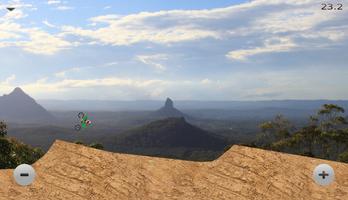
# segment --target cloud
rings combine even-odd
[[[58,78],[66,78],[67,74],[73,72],[78,72],[82,70],[82,68],[80,67],[75,67],[65,70],[55,73],[55,76]]]
[[[1,83],[4,84],[8,85],[9,84],[16,79],[16,75],[13,74],[7,78],[6,79],[4,82]]]
[[[66,40],[54,34],[51,34],[39,28],[26,28],[17,23],[9,21],[0,22],[0,47],[17,47],[21,48],[25,51],[36,54],[48,55],[52,55],[62,50],[69,48],[73,46],[73,44]]]
[[[264,42],[264,46],[260,47],[254,47],[256,48],[237,50],[229,52],[226,56],[231,59],[242,60],[242,61],[247,59],[248,57],[259,54],[277,52],[284,52],[292,50],[297,46],[291,39],[287,38],[271,38],[273,39],[268,39]]]
[[[17,42],[14,44],[20,47],[24,50],[35,54],[52,55],[60,51],[68,48],[72,46],[73,45],[69,42],[56,36],[43,31],[38,29],[26,29],[29,34],[30,41],[23,41]]]
[[[48,0],[47,3],[48,4],[50,5],[55,4],[59,4],[62,2],[58,0]]]
[[[114,26],[107,28],[102,28],[95,30],[91,30],[73,27],[71,26],[64,26],[63,29],[64,35],[73,35],[92,39],[102,44],[115,45],[119,46],[124,45],[129,45],[141,42],[146,41],[163,44],[195,40],[212,37],[213,38],[218,38],[219,36],[213,31],[205,30],[201,30],[194,27],[188,26],[181,26],[166,28],[168,29],[158,30],[140,26],[129,28]]]
[[[221,8],[198,10],[173,10],[153,12],[143,12],[121,16],[119,15],[103,15],[90,18],[89,20],[95,26],[92,28],[86,28],[66,25],[62,27],[62,35],[66,36],[73,35],[81,38],[85,38],[89,44],[94,44],[118,46],[128,46],[143,42],[147,42],[165,45],[170,45],[176,43],[191,43],[201,41],[211,41],[211,45],[215,45],[213,41],[222,41],[231,46],[230,50],[223,53],[228,59],[237,60],[246,60],[254,55],[293,51],[300,49],[321,48],[331,46],[347,37],[348,30],[342,28],[347,15],[347,11],[343,11],[338,14],[335,12],[328,12],[324,14],[318,7],[317,1],[313,0],[300,1],[294,0],[289,0],[285,1],[275,0],[268,1],[264,0],[258,0],[244,3],[237,5]],[[317,41],[312,42],[312,38],[318,38],[322,40],[319,47]],[[335,26],[330,25],[320,26],[331,21],[335,22]],[[239,40],[238,45],[233,44],[232,40]],[[246,41],[254,43],[253,45],[249,45]],[[157,68],[162,68],[158,64]]]
[[[104,24],[104,27],[96,29],[89,29],[78,27],[68,26],[64,26],[62,30],[67,35],[74,35],[91,39],[97,41],[102,44],[117,45],[129,45],[146,41],[163,44],[198,40],[206,38],[212,38],[219,39],[220,37],[219,33],[208,27],[204,27],[195,21],[194,17],[192,15],[193,21],[188,21],[190,14],[196,15],[196,18],[200,18],[200,11],[183,11],[162,11],[150,13],[149,12],[145,12],[123,16],[115,15],[106,15],[94,17],[89,20],[95,24]],[[202,18],[206,18],[203,15]]]
[[[4,4],[0,4],[0,9],[5,9],[10,6],[11,7],[13,7],[17,9],[17,10],[19,9],[32,8],[30,9],[35,8],[32,4],[26,3],[24,3],[20,0],[14,0],[12,1],[7,2],[9,3]]]
[[[221,100],[254,100],[277,99],[328,99],[347,99],[346,86],[345,82],[348,75],[348,70],[345,69],[341,70],[336,69],[326,70],[326,68],[312,67],[307,69],[290,69],[279,71],[257,71],[249,70],[231,73],[226,73],[226,76],[215,79],[211,77],[202,79],[196,77],[167,79],[163,78],[137,78],[110,76],[84,79],[78,78],[69,78],[69,73],[76,69],[68,70],[62,73],[61,79],[56,79],[52,77],[47,77],[41,78],[34,82],[24,83],[20,85],[23,89],[36,98],[55,98],[64,99],[68,98],[77,99],[94,99],[100,97],[104,99],[119,99],[130,100],[146,98],[147,99],[162,99],[168,96],[178,99]],[[1,90],[9,91],[18,85],[13,85],[16,76],[12,75],[5,79],[0,85]],[[98,97],[94,94],[98,90]]]
[[[46,20],[42,21],[42,23],[51,28],[55,28],[56,26],[50,23]]]
[[[22,10],[13,10],[15,11],[7,12],[5,15],[0,21],[4,21],[15,20],[21,19],[26,17],[29,15],[24,14]]]
[[[155,89],[167,84],[166,81],[154,79],[143,80],[137,79],[124,78],[112,77],[105,77],[107,78],[95,79],[64,79],[59,81],[53,82],[49,82],[47,78],[41,79],[33,83],[23,84],[21,87],[30,94],[36,96],[41,97],[45,97],[49,94],[52,95],[51,97],[61,98],[60,95],[59,94],[70,94],[74,97],[77,98],[96,99],[95,93],[98,89],[98,91],[110,91],[106,93],[108,95],[104,98],[109,98],[115,95],[119,95],[119,98],[132,99],[139,97],[150,97],[155,94],[153,92]],[[105,95],[105,94],[100,94],[100,96]],[[58,94],[58,96],[54,96]]]
[[[338,13],[332,12],[323,13],[321,9],[319,9],[317,1],[308,0],[301,3],[297,1],[271,1],[264,5],[273,6],[272,3],[277,3],[277,7],[281,6],[281,9],[275,10],[262,15],[256,16],[248,23],[248,27],[236,29],[229,33],[233,36],[238,36],[249,37],[248,41],[252,40],[264,44],[247,48],[243,48],[230,51],[226,56],[228,58],[234,60],[244,61],[253,55],[302,50],[321,49],[336,45],[348,36],[348,29],[342,22],[346,20],[347,16],[347,12],[346,11]],[[268,42],[274,40],[274,38],[278,38],[278,42]]]
[[[59,10],[64,11],[69,10],[73,10],[74,8],[70,6],[57,6],[56,9]]]
[[[164,71],[162,70],[166,70],[166,68],[161,62],[168,60],[168,55],[162,54],[156,54],[152,55],[140,55],[136,56],[136,59],[141,62],[145,64],[153,67],[157,70]]]
[[[13,89],[15,87],[11,85],[13,84],[12,83],[15,79],[16,81],[16,75],[14,74],[12,74],[3,81],[0,81],[0,91],[5,92],[7,92]]]
[[[53,0],[48,0],[47,3],[49,5],[53,6],[54,8],[54,9],[62,11],[71,10],[75,9],[73,8],[75,7],[68,6],[67,3],[68,3],[67,1]]]
[[[205,85],[210,84],[213,82],[209,79],[207,78],[202,80],[201,79],[201,83]]]
[[[120,63],[116,61],[114,62],[105,63],[104,66],[109,67],[110,66],[114,66],[119,64]]]
[[[299,1],[295,0],[282,1],[278,0],[258,0],[221,8],[194,10],[171,10],[152,12],[143,12],[125,15],[114,14],[91,17],[85,25],[75,26],[67,24],[60,27],[55,26],[46,20],[42,22],[49,27],[54,27],[61,32],[54,34],[50,34],[47,44],[41,49],[48,49],[50,55],[64,49],[71,48],[77,45],[97,45],[124,46],[129,47],[141,43],[152,43],[169,47],[175,44],[183,44],[194,47],[203,42],[209,42],[209,45],[223,44],[230,48],[218,53],[225,55],[227,59],[238,60],[248,60],[254,55],[262,55],[282,52],[295,51],[299,49],[321,48],[336,45],[347,37],[348,30],[343,23],[347,17],[347,11],[338,12],[326,12],[324,15],[322,10],[318,9],[318,3],[314,0]],[[31,41],[32,45],[26,43],[24,31],[9,31],[0,29],[0,36],[15,39],[23,38],[19,46],[32,46],[39,43]],[[56,9],[71,9],[65,1],[46,1]],[[38,46],[24,49],[34,53],[44,53],[44,50],[40,51]],[[13,14],[12,19],[25,17],[24,13]],[[2,42],[0,46],[17,46],[12,43]],[[163,63],[158,65],[152,64],[159,69],[163,68]],[[320,39],[321,46],[317,46],[318,42],[314,39]],[[279,42],[268,43],[268,41],[276,40]],[[47,45],[52,45],[51,49]]]

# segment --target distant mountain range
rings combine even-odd
[[[326,103],[331,103],[340,105],[347,109],[348,109],[348,100],[280,100],[258,101],[198,101],[190,100],[186,101],[182,100],[176,100],[175,103],[177,108],[181,110],[199,110],[203,109],[230,110],[250,110],[270,108],[273,109],[286,109],[309,110],[316,110]],[[39,103],[49,110],[66,111],[72,110],[76,111],[80,110],[103,111],[140,111],[138,110],[147,111],[155,110],[163,105],[163,101],[142,100],[136,101],[125,101],[103,100],[38,100]]]
[[[30,96],[23,92],[23,90],[17,87],[10,94],[1,96],[0,99],[0,120],[4,120],[8,122],[29,123],[37,123],[54,122],[54,117],[46,110],[40,105],[32,98]]]

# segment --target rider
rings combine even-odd
[[[82,128],[86,128],[87,127],[88,115],[86,114],[84,114],[80,121],[81,125]]]

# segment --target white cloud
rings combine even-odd
[[[107,28],[102,28],[95,30],[91,30],[73,27],[71,26],[63,26],[64,35],[74,35],[93,39],[97,41],[101,44],[118,45],[129,45],[141,42],[146,41],[165,44],[169,43],[180,42],[203,39],[204,38],[219,38],[219,35],[213,31],[207,30],[202,30],[194,27],[188,26],[180,26],[172,27],[161,30],[154,29],[147,27],[143,26],[125,27],[111,26]]]
[[[342,32],[342,24],[335,26],[320,27],[321,24],[336,20],[342,20],[347,15],[347,11],[339,12],[329,12],[323,13],[316,0],[289,0],[285,1],[277,0],[257,0],[223,8],[199,10],[175,10],[152,12],[144,12],[122,16],[118,15],[107,15],[97,16],[90,19],[93,26],[99,28],[88,28],[69,26],[62,26],[63,36],[72,35],[88,39],[88,44],[93,44],[127,46],[142,42],[149,42],[167,45],[174,43],[182,43],[210,39],[224,41],[228,44],[231,39],[239,39],[248,42],[252,41],[256,44],[263,44],[259,46],[255,45],[250,46],[245,43],[237,46],[231,52],[224,52],[228,58],[238,60],[244,60],[253,55],[277,52],[293,51],[299,49],[303,49],[318,48],[320,46],[304,42],[299,45],[298,41],[304,40],[316,37],[323,39],[328,39],[335,42],[347,38],[348,31]],[[267,43],[275,38],[279,38],[278,43]],[[324,41],[322,44],[328,46],[335,44]],[[161,69],[161,64],[156,66]]]
[[[62,2],[58,0],[48,0],[47,3],[48,4],[50,5],[55,4],[59,4]]]
[[[254,47],[256,48],[237,50],[229,52],[226,56],[231,59],[241,60],[245,60],[250,56],[266,53],[283,52],[292,50],[297,46],[291,39],[287,38],[271,38],[273,39],[268,39],[264,42],[264,46],[260,47]]]
[[[168,60],[168,55],[164,54],[156,54],[152,55],[140,55],[136,56],[136,59],[141,62],[145,64],[153,67],[157,70],[164,71],[162,70],[166,70],[166,68],[161,62]]]
[[[9,7],[12,7],[18,10],[19,9],[23,9],[28,8],[32,9],[35,8],[32,4],[26,3],[24,3],[20,0],[14,0],[12,1],[7,2],[9,3],[4,4],[0,4],[0,9],[5,9]]]
[[[52,55],[64,49],[66,49],[72,46],[72,44],[56,36],[43,31],[38,29],[28,29],[29,36],[30,40],[28,41],[24,41],[16,42],[15,44],[23,48],[24,50],[35,54]]]
[[[31,94],[35,95],[46,94],[56,94],[62,92],[69,92],[77,90],[80,91],[95,91],[99,89],[102,90],[107,88],[111,88],[126,92],[131,90],[136,91],[141,91],[145,94],[149,94],[152,89],[168,83],[166,81],[153,79],[154,80],[138,80],[126,78],[106,77],[107,78],[95,79],[64,79],[60,81],[54,82],[48,82],[47,79],[41,79],[33,83],[23,84],[21,87],[26,91]],[[84,95],[79,93],[75,93],[75,95]],[[96,99],[96,95],[91,98]],[[131,95],[137,95],[136,92]]]
[[[76,26],[67,25],[60,27],[50,23],[46,20],[42,21],[46,26],[59,29],[59,33],[53,34],[38,28],[26,28],[19,24],[11,23],[15,20],[27,16],[20,10],[16,13],[8,12],[0,21],[0,47],[16,46],[33,53],[52,55],[64,49],[71,48],[78,45],[99,45],[124,46],[129,47],[135,44],[145,42],[160,44],[166,47],[170,47],[175,43],[186,44],[190,47],[197,45],[197,41],[210,42],[209,45],[219,45],[230,48],[218,53],[224,55],[229,59],[238,60],[246,60],[255,55],[278,52],[295,51],[299,49],[307,49],[336,45],[342,40],[348,37],[348,29],[342,21],[347,17],[347,9],[340,12],[322,12],[316,0],[285,0],[257,0],[223,8],[195,10],[173,10],[153,12],[143,12],[121,16],[116,14],[97,16],[90,18],[86,25]],[[162,60],[141,55],[137,60],[161,70],[165,68]],[[56,9],[71,9],[66,1],[51,0],[46,2]],[[310,42],[315,39],[319,39],[322,46],[318,46],[318,41]],[[271,42],[274,38],[278,38],[276,42]],[[1,21],[7,16],[9,20]],[[31,4],[20,4],[24,7]],[[36,36],[39,35],[42,39]]]
[[[104,66],[108,66],[106,67],[111,66],[118,65],[119,63],[117,61],[113,62],[105,63]]]
[[[2,81],[2,84],[7,84],[8,85],[9,84],[16,79],[16,76],[13,74],[7,78],[6,79],[3,83]]]
[[[214,82],[207,78],[202,80],[201,81],[202,84],[207,85],[212,83]]]
[[[70,48],[73,44],[58,36],[44,31],[39,28],[26,28],[17,23],[9,21],[4,22],[0,23],[0,47],[10,47],[10,46],[22,48],[24,50],[36,54],[51,55],[56,53],[64,49]]]
[[[59,10],[63,11],[68,10],[73,10],[74,8],[70,6],[57,6],[56,9]]]
[[[51,28],[55,28],[56,26],[50,23],[46,20],[42,21],[42,23]]]
[[[46,78],[42,78],[34,82],[27,83],[20,85],[27,92],[35,97],[43,98],[47,98],[48,95],[53,98],[67,98],[68,93],[70,98],[90,99],[94,99],[102,96],[106,99],[131,99],[148,98],[160,99],[170,96],[177,99],[234,100],[254,100],[277,99],[288,99],[289,97],[295,99],[323,99],[329,97],[332,99],[346,99],[347,97],[345,82],[348,75],[348,70],[341,70],[333,69],[328,71],[314,67],[306,69],[291,69],[280,71],[252,71],[252,70],[227,74],[225,77],[217,79],[210,78],[189,80],[180,78],[173,80],[137,78],[109,77],[82,79],[72,79],[65,77],[59,80]],[[9,91],[18,85],[13,85],[16,76],[12,75],[2,82],[0,82],[0,91]],[[93,94],[98,91],[98,97]],[[324,82],[322,77],[326,78]]]
[[[318,6],[317,1],[308,0],[301,3],[297,1],[271,1],[264,5],[272,5],[273,2],[284,6],[281,8],[261,16],[255,16],[248,27],[236,29],[229,32],[234,38],[239,35],[244,37],[247,36],[256,41],[264,41],[262,46],[256,46],[247,48],[243,48],[231,51],[227,54],[227,58],[235,60],[247,60],[248,57],[259,54],[283,52],[290,51],[326,48],[339,43],[332,43],[341,41],[348,36],[348,31],[347,26],[341,23],[337,24],[341,19],[342,22],[347,15],[347,11],[336,13],[338,12],[323,12]],[[273,43],[268,43],[276,37],[279,38],[279,42]],[[316,41],[311,43],[311,39],[325,39],[330,41],[321,40],[320,42]],[[330,25],[330,21],[334,22],[335,26]],[[319,25],[326,23],[325,27]]]
[[[15,11],[8,12],[5,14],[6,15],[2,17],[0,21],[4,21],[15,20],[21,19],[26,17],[29,15],[24,14],[22,10],[13,10]]]
[[[66,78],[67,74],[73,72],[77,72],[81,71],[82,68],[78,67],[75,67],[65,70],[55,73],[55,76],[59,78]]]
[[[64,49],[72,47],[73,43],[72,43],[57,35],[45,31],[40,28],[34,27],[30,27],[29,23],[23,25],[17,20],[29,16],[24,13],[22,8],[35,8],[30,4],[25,4],[20,1],[17,1],[12,4],[17,8],[11,12],[7,12],[0,20],[0,48],[9,47],[18,47],[28,52],[36,54],[51,55],[56,53]],[[46,19],[43,23],[52,28],[55,25],[50,24]]]
[[[5,92],[7,92],[13,89],[15,86],[12,85],[12,82],[16,79],[16,75],[14,74],[12,74],[3,81],[0,81],[0,91]]]

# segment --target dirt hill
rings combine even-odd
[[[56,141],[47,154],[33,166],[38,174],[36,180],[30,187],[23,187],[17,186],[12,178],[12,170],[0,170],[0,199],[31,200],[38,199],[42,200],[65,199],[83,200],[88,199],[141,199],[145,200],[152,199],[192,199],[196,200],[203,199],[283,199],[348,199],[348,165],[341,163],[298,156],[239,146],[234,146],[217,160],[210,162],[194,162],[106,152],[60,141]],[[322,187],[315,184],[311,178],[313,169],[320,163],[327,163],[335,169],[336,179],[334,183],[327,187]]]

